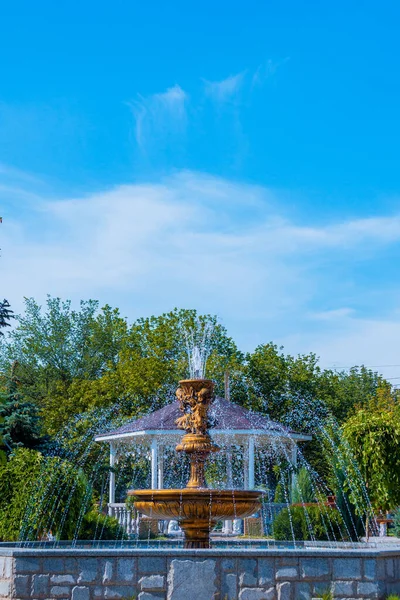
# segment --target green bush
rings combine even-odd
[[[117,519],[101,513],[94,509],[84,515],[79,532],[78,539],[83,540],[109,540],[126,539],[127,537],[124,529],[119,524]]]
[[[328,589],[320,593],[315,597],[322,600],[333,600],[333,593]]]
[[[300,503],[309,503],[315,501],[315,493],[313,489],[311,478],[307,468],[301,467],[299,471],[295,476],[293,482],[291,486],[291,496],[293,504]]]
[[[285,503],[286,501],[283,485],[280,483],[278,483],[275,490],[274,501],[276,503]]]
[[[303,509],[299,507],[290,507],[290,513],[288,507],[278,513],[273,522],[273,535],[276,540],[283,541],[295,539],[296,540],[300,540],[309,539],[306,537],[307,533],[305,527],[306,523],[304,518]]]
[[[304,540],[305,541],[312,539],[321,540],[343,540],[342,531],[343,522],[338,510],[315,504],[311,506],[304,507],[298,506],[293,506],[283,509],[276,517],[273,522],[273,534],[275,539],[279,541]]]
[[[393,532],[396,537],[400,537],[400,507],[396,509],[395,513],[394,511],[393,526]]]
[[[59,539],[73,539],[79,518],[91,499],[91,490],[83,473],[70,463],[57,457],[45,457],[39,452],[21,447],[13,453],[7,463],[0,466],[0,541],[15,541],[21,539],[32,540],[39,539],[50,531]]]

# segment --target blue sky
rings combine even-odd
[[[398,29],[400,7],[392,2],[306,2],[202,2],[86,2],[14,2],[2,7],[0,23],[0,204],[3,223],[0,228],[2,294],[20,311],[24,295],[44,299],[46,292],[76,299],[94,297],[119,307],[129,319],[182,306],[218,314],[243,349],[271,340],[284,344],[289,353],[316,351],[325,366],[364,363],[374,365],[400,364],[399,260],[400,252],[400,93]],[[400,367],[378,369],[391,377],[400,377]]]

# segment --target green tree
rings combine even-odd
[[[317,540],[322,540],[341,541],[346,538],[347,533],[343,525],[342,517],[337,509],[327,507],[322,504],[307,507],[293,506],[281,510],[275,518],[273,522],[273,533],[275,540],[283,541],[308,540],[312,539]]]
[[[348,372],[344,371],[337,373],[330,373],[328,388],[330,388],[328,392],[324,397],[329,408],[337,420],[342,423],[352,414],[357,411],[359,407],[368,406],[377,396],[378,390],[386,386],[390,386],[379,374],[363,366],[354,366]]]
[[[26,402],[19,390],[19,383],[17,375],[18,364],[15,360],[5,386],[5,392],[0,394],[0,444],[9,452],[15,448],[21,446],[32,448],[39,447],[45,440],[41,434],[39,408],[31,402]]]
[[[24,398],[38,406],[41,411],[45,431],[55,433],[72,415],[88,408],[83,399],[73,396],[74,405],[68,404],[68,394],[70,386],[77,382],[87,382],[100,377],[104,372],[115,367],[122,339],[127,331],[126,321],[120,317],[118,311],[106,306],[100,310],[97,302],[91,300],[80,304],[80,311],[72,310],[70,302],[48,297],[45,310],[31,298],[25,300],[25,315],[16,317],[17,326],[0,344],[0,365],[3,372],[7,372],[13,362],[18,361],[18,375],[20,391]]]
[[[9,321],[13,318],[14,318],[14,314],[10,307],[10,306],[9,302],[5,299],[0,303],[0,336],[4,335],[1,329],[10,325]]]
[[[156,317],[137,320],[129,329],[121,344],[117,362],[113,368],[106,370],[100,378],[85,381],[75,380],[69,388],[67,403],[76,406],[80,402],[88,407],[105,406],[118,402],[126,415],[134,416],[158,409],[166,403],[173,400],[178,380],[189,376],[188,367],[188,358],[185,343],[185,331],[194,329],[200,339],[206,327],[213,327],[213,335],[209,345],[210,354],[207,364],[207,376],[216,380],[216,393],[223,393],[224,373],[227,369],[238,369],[244,359],[232,339],[228,337],[225,328],[218,324],[216,318],[209,315],[197,315],[196,310],[176,310]]]
[[[267,411],[272,419],[283,422],[289,418],[304,419],[301,412],[310,414],[312,407],[322,406],[322,404],[329,395],[327,391],[327,381],[330,373],[322,370],[318,364],[318,358],[315,354],[301,355],[295,357],[282,353],[283,348],[270,343],[257,347],[253,353],[247,356],[247,374],[249,385],[249,392],[248,403],[250,407],[263,412]]]
[[[366,486],[371,503],[376,512],[385,511],[392,509],[400,504],[400,426],[399,409],[386,387],[380,387],[377,399],[373,399],[369,407],[363,407],[346,421],[343,427],[343,433],[353,453]],[[356,488],[350,491],[350,496],[355,505],[357,500],[356,496],[362,494],[364,490]]]
[[[82,471],[66,461],[56,457],[45,457],[37,451],[21,448],[15,451],[5,465],[0,466],[0,540],[13,541],[20,539],[36,540],[50,530],[61,539],[71,539],[74,535],[77,525],[89,506],[91,496],[87,494],[87,481]]]
[[[315,492],[313,488],[311,477],[306,467],[301,467],[298,472],[295,476],[292,486],[291,498],[293,504],[301,504],[306,503],[315,502]]]
[[[337,372],[319,367],[319,358],[312,353],[295,357],[283,354],[283,348],[270,343],[256,348],[252,354],[247,355],[246,371],[248,382],[249,392],[247,401],[251,408],[262,411],[267,410],[271,418],[282,422],[294,413],[301,426],[301,412],[308,412],[307,421],[311,423],[310,418],[311,410],[319,409],[323,405],[341,423],[359,407],[367,405],[377,394],[378,388],[384,384],[383,378],[364,366],[354,367],[348,371]]]

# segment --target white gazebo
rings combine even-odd
[[[297,442],[312,440],[311,436],[297,433],[259,414],[246,409],[241,406],[221,397],[217,397],[211,407],[209,415],[214,425],[208,430],[214,442],[222,447],[227,457],[227,479],[231,481],[232,447],[242,447],[244,460],[243,485],[244,489],[255,489],[255,448],[279,444],[280,448],[285,450],[286,456],[296,468],[297,462]],[[96,441],[110,443],[110,466],[114,468],[119,451],[126,451],[127,444],[148,448],[151,464],[151,489],[163,489],[164,479],[164,448],[174,446],[181,440],[183,432],[175,426],[176,419],[181,415],[178,403],[173,402],[156,411],[136,420],[130,422],[113,431],[98,435]],[[116,516],[129,531],[133,526],[126,512],[125,504],[115,503],[115,473],[111,470],[109,485],[109,499],[108,510],[110,515]]]

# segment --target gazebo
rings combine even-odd
[[[255,489],[255,447],[269,446],[278,442],[285,447],[287,456],[295,467],[297,463],[297,442],[312,440],[311,436],[297,433],[262,415],[249,410],[222,397],[216,397],[210,410],[210,417],[214,425],[208,430],[214,442],[222,447],[227,455],[227,469],[228,481],[231,467],[231,449],[238,446],[243,448],[243,481],[245,489]],[[127,423],[113,431],[98,435],[96,441],[110,443],[110,466],[114,467],[121,447],[126,447],[126,443],[148,448],[151,465],[151,489],[162,489],[164,482],[164,448],[174,446],[179,442],[183,434],[182,430],[177,429],[175,422],[181,414],[178,403],[174,401],[160,409],[143,417]],[[108,513],[117,516],[123,523],[125,512],[124,504],[115,503],[115,472],[110,472]]]

